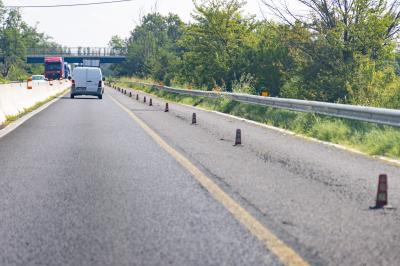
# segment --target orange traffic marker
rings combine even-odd
[[[28,78],[27,81],[27,89],[29,90],[33,88],[33,84],[31,83],[33,83],[32,78]]]

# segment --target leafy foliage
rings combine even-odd
[[[295,29],[297,25],[301,25],[301,29],[294,32],[303,38],[299,41],[290,43],[293,47],[302,51],[307,59],[287,85],[285,83],[283,96],[292,96],[317,100],[337,102],[345,102],[383,106],[387,100],[377,98],[382,98],[399,93],[399,84],[396,75],[396,68],[394,42],[399,30],[400,13],[398,0],[390,1],[358,0],[297,0],[310,10],[309,16],[298,16],[284,4],[279,5],[275,0],[263,0],[267,7],[283,20],[285,24]],[[391,106],[400,107],[399,103]]]
[[[145,77],[149,76],[169,84],[174,72],[177,72],[176,66],[179,66],[181,49],[178,45],[178,39],[182,37],[184,23],[175,15],[163,16],[158,13],[152,13],[143,17],[140,25],[133,30],[130,37],[124,41],[116,36],[113,37],[109,44],[111,48],[117,49],[124,49],[123,44],[124,44],[128,53],[128,59],[126,63],[120,66],[116,66],[115,69],[120,75],[135,75],[141,77]]]
[[[0,73],[3,80],[18,80],[24,78],[30,74],[37,74],[43,72],[43,66],[28,65],[25,63],[27,50],[28,48],[33,49],[43,49],[47,48],[56,49],[61,49],[60,46],[50,41],[48,37],[37,31],[36,27],[32,27],[28,25],[22,20],[21,15],[18,9],[5,9],[1,1],[0,2],[0,53],[4,58],[4,63],[0,64]]]
[[[196,22],[187,27],[180,43],[185,50],[182,62],[182,74],[186,80],[198,86],[205,85],[210,89],[215,87],[219,87],[231,89],[233,81],[237,75],[240,76],[247,65],[247,59],[243,54],[247,45],[251,42],[251,38],[250,34],[254,27],[253,19],[241,17],[240,10],[244,3],[237,1],[210,0],[206,4],[196,5],[196,10],[193,17]]]
[[[129,59],[127,64],[116,70],[121,75],[131,75],[176,84],[185,84],[190,87],[243,92],[257,94],[266,90],[273,96],[348,103],[396,108],[400,108],[399,56],[396,57],[394,41],[399,29],[400,16],[398,0],[389,1],[359,0],[297,0],[309,10],[306,16],[300,16],[275,0],[263,0],[266,6],[282,19],[282,22],[258,21],[253,17],[243,15],[242,8],[246,2],[238,0],[203,0],[195,3],[192,23],[186,25],[175,15],[163,16],[155,12],[144,16],[140,25],[134,28],[129,39],[124,41],[114,37],[110,43],[110,47],[121,48],[124,43]]]

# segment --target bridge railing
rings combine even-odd
[[[63,48],[57,48],[53,49],[49,48],[48,49],[38,48],[27,48],[27,56],[64,56],[91,56],[95,57],[102,56],[125,56],[127,51],[120,49],[114,49],[106,47],[65,47]]]

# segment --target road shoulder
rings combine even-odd
[[[0,124],[0,139],[4,137],[9,134],[23,124],[28,120],[41,112],[47,108],[51,105],[55,103],[69,92],[69,88],[64,91],[60,95],[44,104],[34,110],[27,113],[21,116],[21,117],[7,125],[3,125],[3,128]]]

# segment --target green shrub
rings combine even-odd
[[[400,131],[392,128],[385,127],[384,129],[378,130],[374,130],[368,133],[365,137],[364,146],[365,146],[364,150],[370,154],[375,155],[386,155],[399,158],[400,156]]]
[[[351,132],[351,131],[346,124],[345,124],[340,120],[333,120],[325,121],[323,120],[313,125],[309,133],[310,136],[316,138],[320,140],[337,143],[345,143],[348,139]]]

